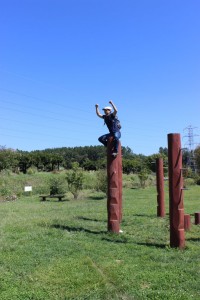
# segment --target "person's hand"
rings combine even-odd
[[[112,104],[113,104],[112,100],[110,100],[109,103]]]
[[[100,106],[97,104],[95,104],[95,107],[98,108]]]

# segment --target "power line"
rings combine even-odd
[[[38,100],[43,103],[47,103],[62,107],[69,109],[76,110],[77,112],[77,110],[81,111],[85,113],[89,113],[87,112],[89,111],[81,109],[77,107],[65,105],[66,104],[61,104],[57,102],[49,101],[42,98],[37,97],[25,94],[20,92],[15,92],[17,91],[10,90],[0,87],[0,91],[1,90],[8,93],[14,94],[20,96],[22,96],[26,98],[30,98],[33,99]]]
[[[85,123],[81,123],[77,122],[75,118],[72,117],[70,118],[74,120],[69,120],[70,116],[68,115],[66,119],[56,118],[54,118],[54,117],[43,114],[42,115],[40,114],[29,112],[24,111],[19,109],[11,108],[9,106],[9,108],[1,106],[0,107],[2,109],[3,109],[16,112],[26,115],[30,115],[41,118],[42,119],[49,119],[53,121],[57,121],[67,123],[65,124],[73,123],[79,125],[84,126],[87,124]],[[85,118],[84,120],[86,120]],[[45,112],[46,114],[46,111]]]

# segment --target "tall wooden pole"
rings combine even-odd
[[[163,163],[163,159],[161,158],[157,158],[156,161],[156,174],[157,192],[157,216],[160,217],[165,217],[165,209],[164,184],[164,180]]]
[[[168,134],[168,161],[169,183],[169,200],[170,222],[170,247],[177,247],[181,248],[181,249],[185,247],[185,243],[184,220],[184,216],[183,193],[183,188],[182,165],[182,154],[181,145],[180,134],[174,133],[176,134]]]
[[[121,223],[123,215],[122,210],[123,212],[122,205],[122,189],[123,189],[122,185],[123,181],[122,174],[123,174],[122,167],[122,157],[121,144],[119,140],[118,153],[118,158],[117,156],[118,162],[118,176],[119,192],[119,218]]]
[[[113,147],[113,139],[112,137],[108,139],[107,154],[107,165],[108,187],[108,197],[107,201],[108,221],[108,231],[116,233],[120,233],[120,223],[122,215],[122,176],[121,171],[122,173],[121,156],[121,144],[119,143],[118,155],[114,158],[112,157]]]

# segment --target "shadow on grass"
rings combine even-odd
[[[138,245],[150,247],[162,248],[162,249],[167,247],[167,245],[165,244],[152,243],[138,242],[140,243],[135,243]]]
[[[55,199],[55,202],[62,202],[71,201],[69,199],[65,198],[61,199],[63,200],[58,200],[56,201]]]
[[[98,234],[103,234],[107,232],[105,231],[95,231],[91,230],[81,227],[71,227],[66,225],[54,224],[50,226],[52,227],[50,228],[54,228],[62,230],[67,230],[69,232],[83,232],[97,235]]]
[[[105,220],[101,220],[89,218],[81,216],[78,216],[77,219],[82,220],[88,221],[99,222],[107,222]]]
[[[135,214],[131,216],[136,217],[143,217],[154,218],[157,216],[154,214],[151,215],[147,214]]]
[[[94,200],[105,200],[105,196],[101,195],[103,196],[98,195],[100,196],[90,196],[87,198]]]
[[[144,246],[157,248],[161,248],[163,249],[167,247],[168,246],[164,244],[150,243],[146,243],[138,242],[140,243],[129,241],[131,240],[127,241],[129,240],[125,237],[122,236],[118,238],[108,238],[110,237],[106,238],[102,238],[103,241],[105,241],[113,243],[130,244],[134,244]]]
[[[71,227],[66,225],[54,224],[49,227],[61,230],[66,230],[69,232],[82,232],[96,235],[100,235],[103,234],[104,236],[103,238],[102,236],[101,240],[106,242],[120,244],[133,244],[150,247],[159,248],[163,249],[167,247],[167,245],[163,244],[139,242],[140,243],[129,241],[131,240],[128,241],[127,237],[113,233],[106,231],[108,230],[102,231],[95,231],[87,229],[83,227]],[[105,237],[105,235],[106,233],[107,237]]]
[[[199,242],[200,240],[200,238],[188,238],[185,240],[195,242]]]
[[[57,203],[61,202],[59,203],[64,202],[71,201],[69,199],[65,198],[64,198],[60,200],[59,200],[55,198],[48,198],[45,200],[40,200],[41,203],[50,202],[59,202]]]
[[[108,238],[110,237],[106,238],[103,238],[100,240],[112,243],[116,243],[127,244],[128,243],[127,238],[123,237],[119,238],[114,238],[114,235],[113,238]]]

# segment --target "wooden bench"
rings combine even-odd
[[[51,199],[52,198],[58,198],[58,201],[62,201],[62,199],[66,196],[62,195],[41,195],[39,196],[41,199],[41,201],[46,201],[47,198]]]

